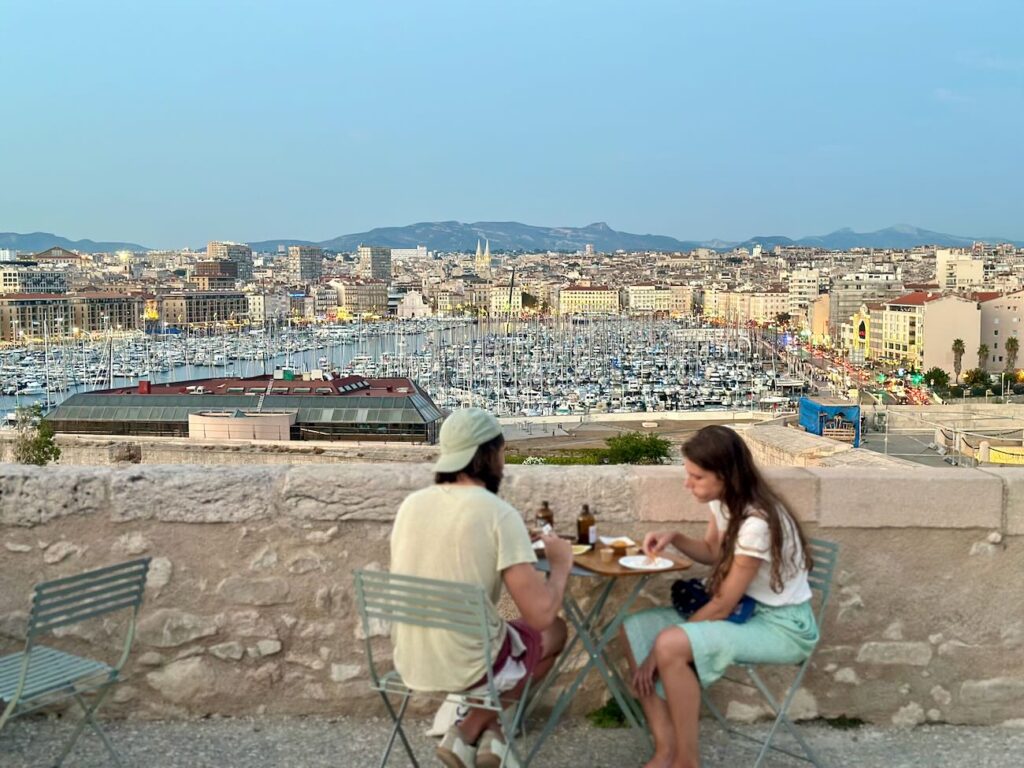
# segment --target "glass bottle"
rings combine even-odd
[[[596,545],[597,537],[596,519],[590,509],[589,504],[583,504],[582,509],[577,519],[577,538],[578,544],[587,545]]]
[[[540,508],[536,512],[535,524],[537,528],[542,530],[545,525],[550,525],[553,530],[554,528],[554,516],[548,501],[543,501]]]

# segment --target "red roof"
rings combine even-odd
[[[943,294],[924,291],[916,291],[885,302],[885,304],[890,305],[921,306],[928,302],[941,298]]]
[[[150,394],[171,395],[184,394],[188,387],[202,387],[206,393],[216,395],[239,394],[228,389],[259,389],[263,391],[271,384],[271,396],[286,394],[356,397],[407,397],[417,393],[416,385],[408,378],[378,378],[368,379],[357,375],[347,376],[329,381],[303,380],[299,378],[290,380],[276,379],[269,375],[242,378],[234,377],[199,379],[169,383],[154,383],[150,385]],[[139,394],[138,384],[95,392],[90,394]],[[309,392],[295,393],[294,389],[309,389]],[[356,385],[356,387],[345,391],[345,387]],[[317,391],[330,388],[331,392]],[[289,390],[284,394],[283,389]]]
[[[969,295],[974,300],[980,302],[987,302],[1003,296],[1002,292],[994,291],[984,291],[980,292],[974,292]]]

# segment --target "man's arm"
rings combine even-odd
[[[501,573],[505,586],[527,624],[538,631],[542,631],[553,624],[559,613],[572,564],[572,554],[569,542],[554,536],[544,537],[546,554],[550,564],[550,574],[547,579],[530,563],[520,563],[507,568]]]

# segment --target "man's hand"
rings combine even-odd
[[[661,553],[666,547],[670,545],[676,533],[672,531],[656,531],[647,533],[644,538],[642,548],[646,556],[652,557]]]
[[[556,569],[566,572],[570,570],[573,562],[572,547],[571,543],[565,539],[553,534],[551,535],[543,535],[539,538],[544,542],[546,556],[550,563],[553,571]]]

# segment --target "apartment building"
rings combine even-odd
[[[955,290],[982,286],[985,281],[985,262],[983,258],[976,258],[970,253],[958,250],[948,249],[936,249],[936,279],[941,290]]]
[[[237,277],[243,280],[251,280],[253,273],[253,262],[252,251],[249,245],[225,241],[210,241],[207,247],[207,260],[222,259],[235,263],[237,268]]]
[[[273,320],[282,320],[288,316],[289,304],[287,295],[283,293],[251,293],[246,295],[248,310],[248,316],[251,322],[258,324],[267,323]]]
[[[659,314],[666,315],[670,312],[672,300],[671,289],[651,284],[626,285],[620,292],[620,305],[629,315],[652,315]]]
[[[559,315],[617,314],[620,308],[619,293],[616,289],[604,286],[591,285],[591,286],[571,285],[561,289],[559,293]]]
[[[390,282],[393,276],[392,259],[391,249],[379,246],[366,246],[360,245],[357,250],[358,262],[358,273],[362,278]]]
[[[26,337],[61,336],[67,334],[136,330],[142,328],[143,298],[123,294],[99,292],[85,292],[78,294],[12,294],[0,296],[0,341],[15,341]]]
[[[694,290],[692,286],[686,285],[668,285],[669,297],[669,312],[672,317],[685,317],[692,316],[694,311]]]
[[[288,269],[292,281],[305,284],[319,282],[323,274],[323,256],[322,249],[316,246],[298,245],[288,246]]]
[[[881,359],[908,367],[919,367],[923,364],[924,324],[924,308],[926,303],[940,298],[941,294],[928,291],[915,291],[885,302],[881,320],[882,332]]]
[[[989,347],[989,359],[987,367],[988,372],[1000,372],[1006,369],[1008,361],[1006,350],[1006,343],[1009,338],[1016,338],[1018,345],[1024,332],[1022,328],[1024,313],[1024,289],[1003,295],[991,293],[974,294],[980,306],[981,324],[979,344],[983,343]],[[1014,362],[1014,367],[1020,367],[1024,359],[1024,353],[1020,353]],[[967,347],[968,356],[974,353],[977,347]]]
[[[165,294],[160,297],[160,319],[168,325],[174,327],[183,327],[245,320],[248,316],[249,304],[247,295],[239,291],[184,291]]]
[[[13,262],[3,264],[0,268],[0,294],[59,294],[66,293],[68,289],[66,271],[62,269],[54,269],[35,265],[34,263]]]
[[[923,306],[923,338],[918,343],[921,350],[921,370],[925,371],[937,366],[952,376],[954,372],[954,358],[952,346],[955,339],[963,339],[966,352],[962,365],[965,370],[974,367],[973,359],[981,342],[981,306],[975,299],[950,294],[925,302]]]
[[[490,285],[488,313],[493,317],[510,316],[518,316],[523,310],[522,297],[523,292],[522,287],[499,284]]]
[[[789,275],[789,306],[788,311],[791,317],[791,323],[799,327],[805,327],[808,323],[807,308],[819,296],[820,274],[818,269],[794,269]]]
[[[337,294],[337,307],[352,315],[373,314],[384,316],[387,312],[388,302],[388,284],[380,280],[336,280],[329,283],[330,287],[334,288]]]

